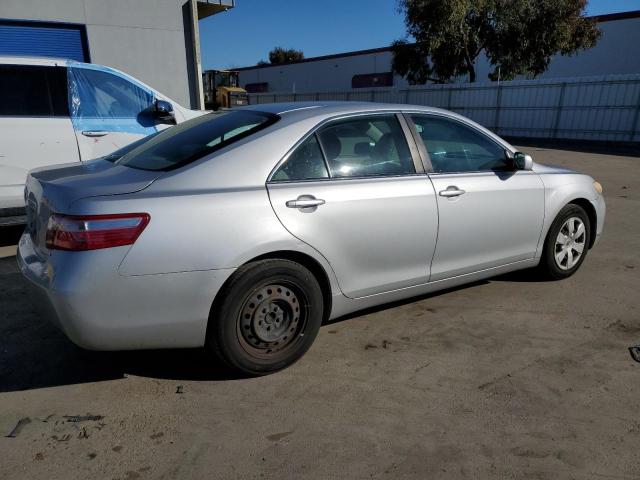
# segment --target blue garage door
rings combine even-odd
[[[86,38],[86,28],[82,25],[75,25],[51,23],[12,21],[0,20],[0,55],[34,56],[64,58],[85,62],[90,62]]]

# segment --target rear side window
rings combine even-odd
[[[224,114],[207,114],[177,125],[145,139],[134,148],[118,158],[115,163],[133,168],[157,171],[166,171],[181,167],[253,134],[276,122],[280,118],[274,114],[252,111],[235,111]]]
[[[272,181],[278,182],[283,181],[299,181],[321,179],[330,177],[315,133],[302,143],[289,157],[286,162],[277,171],[272,177]]]
[[[1,65],[0,70],[0,116],[41,117],[68,116],[66,77],[66,68],[58,67],[11,65]]]

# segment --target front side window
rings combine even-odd
[[[172,127],[139,141],[135,148],[126,147],[122,150],[118,151],[106,158],[120,165],[146,170],[159,171],[171,170],[185,165],[249,136],[274,123],[280,118],[276,115],[267,113],[250,111],[234,111],[224,114],[207,114]]]
[[[64,84],[65,69],[60,67],[13,65],[1,65],[0,70],[0,116],[17,116],[40,117],[68,116],[66,88]]]
[[[284,164],[276,171],[271,180],[276,182],[287,181],[298,181],[322,179],[329,176],[321,150],[315,133],[297,147]]]
[[[440,116],[424,115],[412,115],[412,119],[418,132],[422,139],[428,152],[434,172],[441,173],[446,173],[512,170],[512,162],[508,159],[505,149],[480,132],[460,122]]]
[[[69,68],[70,107],[74,117],[83,118],[135,118],[154,104],[152,93],[140,87],[129,80],[108,72],[83,68]]]
[[[399,175],[416,173],[412,157],[402,127],[395,115],[376,115],[351,118],[335,122],[321,129],[318,134],[330,171],[331,177],[350,177]]]

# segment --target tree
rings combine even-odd
[[[285,49],[281,47],[276,47],[269,52],[269,60],[270,64],[274,65],[288,63],[298,61],[304,59],[304,55],[301,50],[289,49]]]
[[[483,51],[493,68],[489,76],[490,80],[503,79],[512,79],[519,75],[538,76],[547,69],[551,59],[556,54],[571,55],[582,49],[593,48],[601,34],[594,20],[584,16],[587,0],[400,0],[399,10],[404,13],[407,34],[415,39],[415,44],[401,39],[393,43],[393,70],[411,83],[421,84],[430,81],[444,83],[458,76],[467,75],[471,83],[476,81],[475,61]]]

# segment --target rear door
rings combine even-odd
[[[24,207],[23,190],[28,171],[34,168],[55,164],[78,161],[78,150],[73,129],[68,112],[66,82],[66,68],[53,66],[13,65],[0,65],[0,208]]]
[[[153,116],[152,111],[155,99],[153,92],[119,73],[103,67],[83,64],[69,67],[69,91],[71,115],[82,160],[88,160],[104,156],[137,140],[154,133],[158,130],[157,122]]]
[[[293,235],[318,250],[331,264],[344,295],[355,298],[422,284],[429,281],[429,267],[435,246],[438,222],[434,190],[419,161],[413,140],[407,140],[408,128],[403,118],[392,114],[356,116],[333,121],[303,139],[271,177],[268,188],[273,208],[281,222]]]
[[[538,175],[532,171],[516,170],[504,147],[492,138],[472,125],[444,115],[411,114],[411,118],[427,150],[433,169],[429,174],[436,192],[440,220],[437,246],[431,267],[431,282],[534,258],[544,219],[544,186]]]

